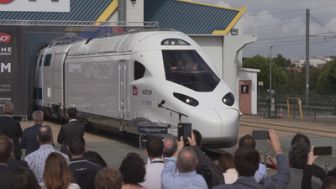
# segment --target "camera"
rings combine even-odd
[[[321,146],[319,147],[314,147],[313,151],[314,155],[322,156],[331,155],[332,155],[332,147],[330,146]]]
[[[269,132],[266,130],[253,130],[252,133],[252,137],[256,140],[265,140],[269,139]]]
[[[185,144],[189,144],[188,139],[189,136],[191,139],[192,125],[191,123],[179,123],[178,126],[178,139],[179,141],[182,136],[183,138],[183,140]]]

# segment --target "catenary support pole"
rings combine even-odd
[[[306,9],[306,50],[305,67],[306,71],[305,84],[305,105],[308,106],[309,104],[309,72],[310,68],[309,55],[309,48],[310,26],[310,9]]]

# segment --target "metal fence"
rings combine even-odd
[[[275,118],[280,118],[300,120],[300,110],[299,112],[300,107],[297,101],[292,99],[300,99],[302,102],[303,119],[308,121],[331,122],[336,122],[336,95],[311,95],[309,98],[309,103],[307,106],[305,103],[305,95],[294,95],[289,94],[283,95],[275,94],[275,105],[276,109]],[[270,107],[269,99],[267,94],[259,94],[257,104],[258,111],[258,115],[264,117],[268,117],[269,113],[269,105]],[[288,109],[291,112],[288,115]],[[288,100],[290,101],[288,107]]]

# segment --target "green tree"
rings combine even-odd
[[[252,68],[261,70],[258,74],[258,81],[262,81],[264,84],[264,88],[268,90],[269,78],[269,59],[265,57],[258,55],[255,56],[250,58],[244,58],[243,61],[243,67],[248,68]],[[272,62],[272,89],[275,89],[277,93],[278,92],[285,92],[286,90],[286,86],[288,82],[288,77],[284,68],[281,67],[277,64]]]
[[[317,84],[317,89],[320,94],[336,94],[336,60],[331,60],[333,61],[328,62],[326,66],[321,70],[321,73],[318,79]]]
[[[272,62],[277,65],[284,68],[291,67],[292,67],[292,63],[291,63],[290,59],[287,59],[280,54],[279,54],[274,58],[272,58]]]

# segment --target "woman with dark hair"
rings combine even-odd
[[[43,183],[41,184],[41,188],[44,189],[80,189],[80,188],[77,184],[73,183],[71,183],[71,174],[66,160],[61,153],[53,152],[48,157],[45,163],[44,173],[43,174]]]
[[[142,189],[145,187],[142,187],[139,183],[143,182],[146,173],[145,164],[144,160],[136,153],[128,153],[126,157],[122,162],[119,169],[123,177],[123,184],[122,189]]]
[[[12,172],[11,179],[11,189],[40,189],[40,187],[35,176],[31,170],[27,168],[20,167],[18,168]]]
[[[306,144],[310,149],[310,140],[306,135],[299,133],[297,133],[293,138],[291,141],[291,146],[292,146],[298,143],[301,144]]]
[[[85,152],[84,153],[84,159],[86,159],[86,160],[97,164],[101,166],[102,167],[107,167],[107,163],[105,161],[97,152],[93,151],[87,151]]]
[[[304,171],[307,166],[309,154],[311,150],[311,144],[309,138],[305,135],[298,133],[293,137],[293,138],[291,142],[291,147],[288,153],[288,156],[291,172],[290,180],[287,186],[287,189],[296,188],[300,188],[300,186],[305,189],[307,188],[303,186],[307,183],[303,180],[308,177],[304,176],[305,171]],[[315,189],[319,189],[321,185],[322,182],[326,176],[324,169],[315,164],[311,164],[309,167],[313,168],[311,169],[313,177],[308,178],[310,183],[311,183],[311,188]]]

